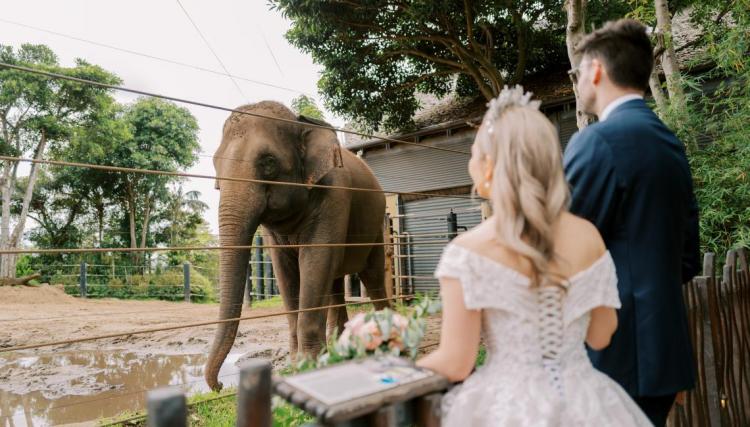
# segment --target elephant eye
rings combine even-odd
[[[264,155],[259,158],[257,166],[261,176],[264,179],[273,179],[277,177],[279,172],[279,168],[277,160],[273,156],[269,155]]]

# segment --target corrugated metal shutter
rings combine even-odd
[[[412,276],[411,281],[415,292],[435,292],[439,290],[438,281],[432,277],[444,247],[448,242],[447,236],[424,236],[431,234],[447,232],[447,217],[452,208],[456,214],[459,227],[472,228],[481,222],[480,200],[465,199],[432,198],[407,202],[403,204],[402,233],[407,232],[411,235],[414,245],[402,248],[402,254],[413,256],[406,259],[404,274]],[[440,245],[420,245],[420,243],[434,243],[436,242],[444,243]]]
[[[572,110],[564,111],[559,112],[559,120],[558,125],[559,133],[559,137],[561,145],[564,149],[573,135],[574,133],[578,131],[576,116],[575,105]]]
[[[458,187],[472,184],[467,168],[469,156],[456,153],[416,147],[400,148],[389,151],[384,151],[365,154],[364,160],[370,166],[382,187],[387,190],[394,191],[425,191]],[[438,146],[469,152],[474,139],[474,132],[469,132],[449,137],[448,142]]]

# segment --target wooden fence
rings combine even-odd
[[[669,420],[669,425],[678,427],[689,426],[750,426],[750,272],[747,249],[729,251],[720,275],[715,268],[715,255],[710,253],[705,255],[703,275],[695,278],[685,286],[684,293],[697,368],[697,387],[688,394],[685,407],[675,406]]]

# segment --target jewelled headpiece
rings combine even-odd
[[[497,97],[489,101],[487,105],[488,108],[484,117],[484,121],[489,121],[490,125],[487,132],[492,133],[493,129],[492,125],[496,120],[500,118],[504,111],[509,108],[516,106],[521,107],[527,107],[538,110],[542,101],[536,100],[531,100],[532,92],[524,92],[522,85],[515,85],[512,89],[506,85]]]

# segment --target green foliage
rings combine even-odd
[[[312,56],[315,62],[324,67],[318,86],[329,109],[368,128],[389,130],[409,128],[413,115],[419,105],[414,92],[428,93],[441,97],[454,91],[460,96],[483,96],[488,99],[498,94],[504,84],[522,82],[527,75],[546,72],[568,64],[565,42],[566,16],[564,10],[564,0],[542,0],[538,1],[512,0],[500,2],[493,0],[465,2],[450,0],[421,0],[395,3],[378,0],[343,2],[300,0],[271,0],[269,4],[293,22],[286,36],[291,43]],[[588,4],[588,19],[592,26],[610,18],[621,17],[627,10],[626,0],[590,0]]]
[[[133,276],[111,278],[104,283],[89,283],[87,287],[87,296],[93,298],[147,299],[155,299],[173,301],[182,301],[184,297],[183,271],[169,270],[160,274],[132,275]],[[198,303],[216,301],[214,287],[206,277],[192,269],[191,274],[191,301]],[[52,278],[52,284],[60,283],[64,285],[65,292],[71,295],[80,295],[79,281],[78,277],[57,275]]]
[[[296,114],[301,115],[312,118],[321,120],[325,120],[324,116],[322,112],[318,107],[313,99],[305,95],[301,95],[296,98],[292,100],[292,109]]]
[[[27,255],[22,255],[17,259],[16,266],[16,276],[20,277],[28,275],[35,273],[35,271],[32,267],[32,260],[31,256]]]
[[[690,97],[688,104],[690,121],[680,127],[668,112],[665,116],[666,121],[674,125],[679,135],[689,148],[689,156],[694,178],[696,195],[700,209],[701,242],[704,250],[714,252],[721,257],[727,249],[739,247],[750,247],[750,147],[747,140],[750,133],[750,60],[750,16],[747,12],[750,2],[742,0],[725,4],[714,4],[710,2],[697,2],[691,13],[692,22],[705,28],[701,46],[705,51],[705,55],[696,59],[701,62],[708,61],[716,65],[711,71],[698,77],[687,78]],[[705,93],[698,90],[703,82],[721,81],[712,93]],[[716,20],[723,12],[727,12],[730,19]],[[700,137],[706,137],[712,142],[700,144]]]
[[[487,353],[486,347],[484,345],[480,345],[475,364],[476,368],[477,367],[483,366],[486,361]]]

